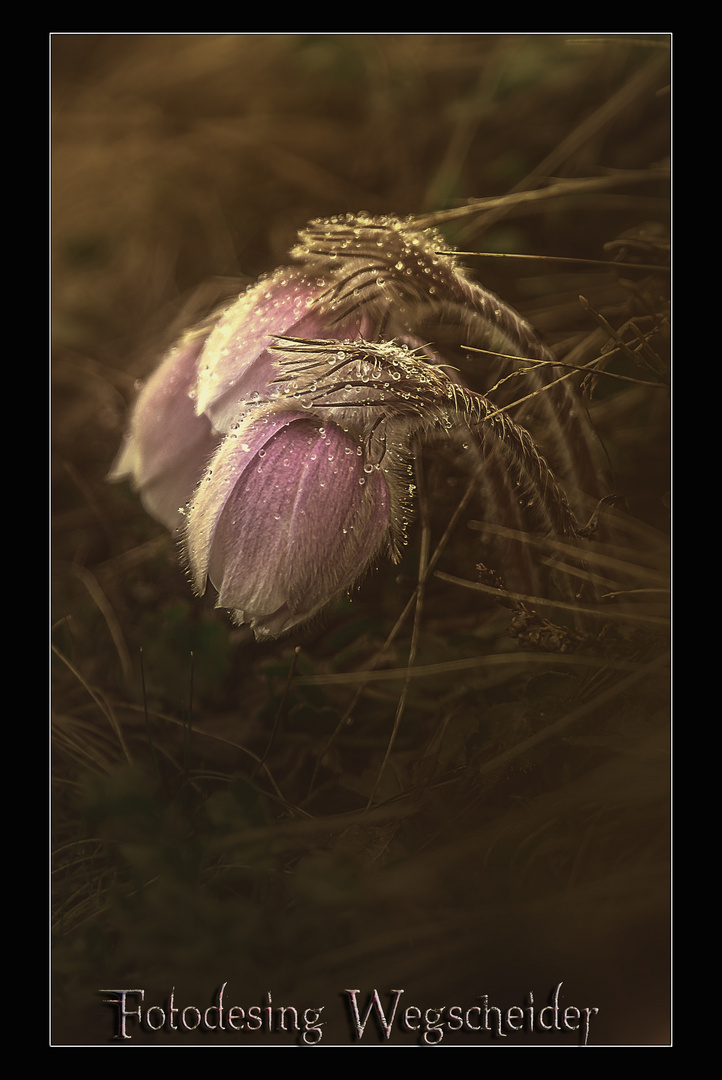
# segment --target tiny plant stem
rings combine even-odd
[[[295,669],[298,656],[301,650],[301,646],[296,646],[293,652],[280,704],[275,717],[273,730],[263,755],[258,761],[251,775],[251,779],[254,780],[258,772],[265,764],[279,730],[285,712],[291,684]]]
[[[127,760],[132,764],[133,760],[129,749],[123,736],[122,731],[110,707],[98,693],[94,691],[76,668],[53,644],[52,651],[68,668],[86,690],[108,721],[117,738]]]
[[[553,199],[604,191],[611,188],[668,179],[670,172],[660,169],[655,171],[647,170],[621,170],[608,176],[581,178],[569,181],[554,181],[547,186],[530,190],[516,191],[506,195],[483,198],[463,206],[421,215],[414,219],[414,225],[420,230],[470,218],[488,211],[506,211],[525,204],[541,203]]]
[[[152,736],[147,703],[147,698],[144,667],[144,662],[143,647],[141,646],[139,651],[140,659],[140,666],[141,682],[143,701],[143,707],[147,738],[153,764],[158,777],[159,785],[162,781],[159,764],[156,754]]]
[[[415,604],[418,585],[401,613],[383,645],[365,673],[362,681],[358,687],[351,702],[318,757],[311,779],[306,799],[308,800],[313,792],[316,778],[324,758],[343,728],[348,722],[373,675],[374,670],[396,638]],[[430,560],[423,579],[425,581],[435,568],[461,516],[471,500],[475,490],[475,485],[472,481],[467,488],[451,518]]]
[[[369,810],[373,802],[375,794],[389,760],[402,720],[411,678],[411,671],[415,662],[421,626],[421,619],[425,589],[429,566],[430,540],[431,533],[427,500],[425,494],[422,459],[415,454],[415,474],[421,512],[421,542],[417,586],[414,594],[415,608],[406,677],[398,703],[392,731],[378,775],[365,809]]]
[[[189,768],[193,713],[194,683],[194,654],[191,649],[190,656],[189,693],[187,723],[183,726],[183,790],[187,792],[187,787],[189,780]]]
[[[500,259],[551,262],[617,270],[628,268],[636,271],[643,270],[654,272],[670,271],[671,267],[658,264],[631,263],[584,258],[531,254],[440,250],[437,254],[490,259]]]

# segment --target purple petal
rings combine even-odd
[[[357,338],[364,332],[371,334],[372,325],[369,319],[361,314],[351,316],[336,326],[320,301],[327,288],[326,279],[317,276],[309,278],[297,270],[280,268],[269,278],[248,289],[217,323],[200,358],[196,411],[207,414],[217,431],[227,432],[243,412],[261,401],[266,401],[277,395],[278,389],[273,383],[280,372],[277,356],[268,350],[277,336]]]
[[[197,362],[208,336],[191,331],[174,347],[143,387],[133,412],[130,429],[109,475],[111,481],[127,478],[140,493],[142,502],[149,514],[173,532],[184,524],[183,508],[190,499],[209,459],[217,449],[220,437],[206,416],[197,416],[193,398],[197,378]]]
[[[356,581],[382,546],[389,528],[389,493],[382,474],[365,463],[358,440],[331,423],[299,413],[275,411],[268,415],[255,414],[225,439],[200,486],[188,517],[187,552],[197,590],[203,591],[207,575],[219,592],[218,605],[234,609],[238,622],[249,622],[258,638],[277,635],[308,618]]]

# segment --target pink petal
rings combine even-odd
[[[370,335],[373,329],[367,317],[353,315],[335,326],[321,301],[328,284],[322,277],[309,278],[298,270],[281,268],[270,277],[249,288],[221,318],[210,336],[200,359],[196,411],[208,415],[217,431],[227,432],[245,409],[277,396],[278,387],[272,384],[280,373],[278,357],[267,349],[277,336],[353,339],[365,332]]]
[[[110,480],[129,479],[140,495],[147,512],[173,532],[184,524],[183,508],[190,499],[209,459],[218,447],[219,437],[206,416],[197,416],[192,397],[195,391],[198,359],[208,335],[191,331],[173,348],[143,387],[133,412],[130,429],[109,475]]]
[[[382,473],[366,465],[357,440],[334,425],[301,413],[273,411],[269,416],[256,413],[225,440],[212,462],[190,510],[187,535],[187,552],[197,590],[203,591],[207,575],[219,591],[218,605],[234,609],[238,621],[250,623],[258,638],[277,635],[308,618],[356,581],[382,546],[389,527],[389,494]]]

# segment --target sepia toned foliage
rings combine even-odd
[[[159,1003],[175,992],[203,1008],[226,980],[231,1002],[326,1005],[323,1044],[354,1042],[337,997],[348,987],[383,996],[403,986],[407,1004],[473,1006],[484,993],[505,1007],[546,998],[561,981],[569,1003],[597,1006],[590,1044],[663,1044],[668,1041],[669,133],[669,39],[538,35],[69,35],[53,36],[53,431],[53,1039],[56,1044],[111,1042],[115,1017],[100,989],[142,986]],[[318,471],[323,498],[299,471],[277,486],[288,452],[353,457],[355,472]],[[133,1043],[246,1043],[252,1034],[150,1031],[134,1026]],[[274,526],[300,491],[306,519],[292,523],[304,557],[294,565]],[[232,484],[228,500],[201,482],[213,459]],[[241,442],[264,454],[266,476],[245,469]],[[362,533],[349,557],[327,522]],[[579,1042],[574,1033],[534,1033],[511,1042]],[[288,305],[250,329],[268,294]],[[483,1045],[489,1035],[447,1031],[443,1041]],[[417,1043],[418,1033],[398,1031],[391,1043]],[[281,1046],[298,1035],[278,1032],[265,1040]]]

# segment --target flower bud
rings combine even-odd
[[[306,338],[329,334],[329,316],[315,303],[327,286],[323,278],[310,279],[299,270],[281,269],[251,287],[215,320],[187,333],[169,352],[162,363],[141,390],[122,449],[108,476],[112,480],[130,479],[149,514],[174,533],[184,525],[184,508],[223,437],[249,409],[276,396],[280,392],[274,381],[281,371],[276,355],[268,349],[278,335],[293,334]],[[337,332],[352,338],[372,333],[369,316],[362,313],[345,318],[337,327]]]
[[[173,533],[183,525],[183,508],[193,491],[207,461],[217,448],[220,438],[206,415],[197,414],[193,398],[196,392],[198,359],[205,346],[208,334],[191,331],[173,348],[143,387],[133,413],[129,432],[109,475],[112,481],[128,477],[139,492],[146,511]]]
[[[253,412],[225,438],[214,456],[189,508],[184,548],[196,591],[203,594],[208,577],[218,592],[218,606],[231,609],[237,623],[249,623],[258,639],[277,636],[310,617],[356,581],[383,546],[390,528],[390,498],[382,471],[367,468],[360,441],[331,422],[300,412],[264,408]]]

